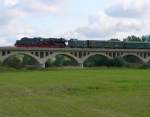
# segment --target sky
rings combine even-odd
[[[142,36],[143,35],[150,35],[150,0],[0,0],[0,46],[4,46],[13,45],[15,41],[23,37],[63,37],[67,39],[74,38],[82,40],[107,40],[111,38],[117,38],[122,39],[130,35]]]

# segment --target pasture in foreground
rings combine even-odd
[[[86,69],[80,70],[70,70],[68,69],[60,70],[56,70],[42,71],[14,72],[10,72],[0,73],[0,117],[150,117],[150,70],[120,69],[110,69],[90,70]]]

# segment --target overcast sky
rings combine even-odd
[[[146,35],[150,34],[150,0],[0,0],[0,46],[8,45],[12,45],[18,39],[25,36],[30,37],[63,37],[68,38],[89,39],[93,40],[97,39],[102,40],[111,38],[123,38],[127,36],[132,34],[140,36],[142,35]]]

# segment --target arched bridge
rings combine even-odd
[[[110,59],[111,59],[119,57],[124,57],[130,55],[134,56],[138,58],[143,62],[145,63],[149,61],[150,59],[150,50],[140,49],[94,49],[86,48],[88,49],[74,48],[25,48],[7,47],[0,47],[0,61],[3,62],[10,57],[15,55],[20,54],[27,55],[35,59],[38,63],[40,68],[45,68],[45,64],[47,60],[52,58],[57,55],[64,55],[69,57],[72,58],[77,61],[78,65],[79,64],[82,68],[84,63],[89,57],[96,55],[99,55],[104,56]]]

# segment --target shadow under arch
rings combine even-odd
[[[9,54],[3,58],[4,59],[0,62],[3,64],[5,64],[6,61],[13,57],[18,56],[24,56],[25,57],[26,56],[32,59],[32,61],[33,59],[36,64],[35,66],[37,67],[41,64],[40,63],[37,57],[29,53],[19,52],[15,52],[10,54]]]
[[[126,62],[131,63],[144,63],[144,62],[143,58],[135,54],[125,54],[121,56]]]
[[[56,53],[46,59],[45,63],[46,67],[55,66],[79,66],[79,59],[72,55],[67,53]],[[50,64],[52,65],[47,65]],[[51,63],[48,63],[49,62]]]
[[[83,65],[86,67],[93,67],[104,66],[108,66],[109,62],[112,58],[108,56],[104,55],[106,54],[101,54],[97,53],[95,54],[91,54],[87,56],[83,59]]]

